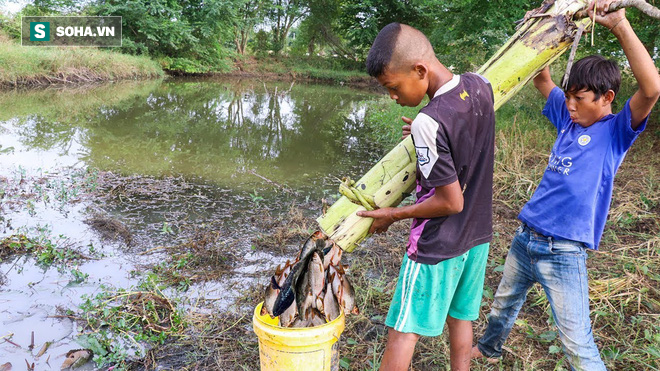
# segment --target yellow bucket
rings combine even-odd
[[[338,340],[345,327],[345,318],[343,312],[334,320],[323,325],[305,328],[292,328],[280,327],[278,318],[271,318],[268,314],[260,316],[263,301],[256,306],[253,317],[253,328],[259,340],[261,371],[289,370],[314,370],[333,371],[339,369],[339,363]]]

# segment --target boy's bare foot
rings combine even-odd
[[[473,346],[471,350],[471,359],[478,358],[486,358],[486,359],[488,363],[493,364],[499,363],[500,359],[498,358],[487,358],[481,352],[478,348],[477,346]]]

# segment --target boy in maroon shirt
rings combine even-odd
[[[370,233],[382,233],[396,220],[413,218],[408,246],[402,263],[397,286],[385,324],[390,327],[387,344],[381,363],[381,370],[408,370],[416,343],[420,336],[437,336],[441,334],[446,320],[449,329],[451,370],[468,370],[472,337],[471,321],[477,319],[482,295],[485,268],[492,231],[492,184],[494,153],[494,114],[492,88],[484,78],[475,74],[454,75],[438,61],[428,40],[421,32],[407,25],[392,23],[381,30],[370,51],[367,61],[368,72],[387,88],[391,98],[401,105],[418,106],[426,94],[431,99],[413,121],[404,117],[404,134],[411,133],[417,156],[417,200],[414,205],[358,212],[359,216],[374,218]]]

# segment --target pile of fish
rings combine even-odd
[[[296,258],[293,262],[288,261],[283,265],[277,267],[275,273],[266,287],[263,307],[261,311],[261,315],[269,314],[272,318],[279,316],[279,322],[281,327],[308,327],[321,325],[331,321],[338,317],[342,308],[345,313],[359,313],[358,309],[355,304],[355,295],[354,290],[345,274],[345,268],[341,263],[342,250],[333,241],[328,239],[322,232],[317,231],[310,236],[303,245]]]

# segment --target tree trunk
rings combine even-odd
[[[573,21],[570,16],[588,5],[587,0],[557,0],[546,1],[538,8],[528,13],[518,30],[478,72],[489,80],[493,88],[496,109],[502,105],[542,69],[553,61],[571,46],[578,22],[590,26],[590,20],[586,18]],[[366,237],[373,220],[356,216],[356,212],[372,206],[381,207],[397,206],[408,193],[412,192],[415,185],[416,165],[416,157],[412,141],[409,137],[401,142],[359,180],[351,191],[361,193],[362,204],[358,197],[353,197],[354,202],[344,195],[329,208],[325,214],[317,219],[320,229],[338,244],[343,250],[350,252]]]

